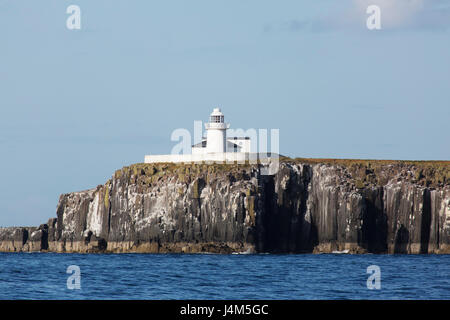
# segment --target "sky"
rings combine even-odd
[[[450,160],[450,2],[443,0],[319,0],[315,1],[217,0],[164,1],[0,0],[0,226],[36,226],[56,216],[56,207],[60,194],[92,188],[107,181],[118,168],[143,161],[146,154],[168,154],[176,143],[170,140],[173,131],[181,127],[193,131],[193,120],[206,120],[214,107],[220,107],[233,128],[280,129],[280,154],[293,157],[426,160]],[[367,5],[379,5],[381,12],[381,30],[370,30],[366,27]],[[66,8],[73,3],[81,8],[81,30],[68,30]]]

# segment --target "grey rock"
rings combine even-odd
[[[0,228],[0,251],[41,250],[68,252],[229,252],[243,251],[280,253],[327,252],[342,250],[358,253],[450,253],[450,207],[449,162],[438,167],[433,163],[418,163],[363,161],[317,161],[283,160],[274,176],[262,175],[261,165],[137,164],[118,170],[108,182],[93,189],[61,195],[57,208],[57,216],[38,228]]]

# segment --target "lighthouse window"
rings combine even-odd
[[[211,122],[214,123],[219,123],[223,122],[223,116],[211,116]]]

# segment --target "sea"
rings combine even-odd
[[[309,299],[450,299],[450,255],[391,255],[313,254],[286,255],[258,254],[223,255],[219,254],[72,254],[50,253],[0,253],[0,299],[78,299],[143,299],[147,300],[186,299],[227,299],[286,299],[290,300]]]

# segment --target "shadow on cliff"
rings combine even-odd
[[[261,252],[278,253],[311,253],[318,242],[318,232],[314,222],[306,220],[307,208],[306,203],[309,195],[307,186],[309,183],[309,177],[295,183],[289,181],[286,189],[277,193],[275,190],[275,176],[265,176],[262,184],[263,192],[262,215],[256,224],[257,251]]]
[[[310,196],[308,186],[311,181],[311,174],[306,174],[296,181],[294,176],[290,176],[284,189],[276,191],[276,185],[281,186],[276,176],[265,176],[262,185],[263,190],[262,217],[258,221],[256,228],[257,240],[257,251],[273,253],[311,253],[319,243],[318,229],[313,215],[308,215],[307,201]],[[388,227],[387,216],[384,210],[383,187],[373,189],[362,189],[361,193],[364,203],[360,218],[362,223],[357,239],[358,246],[371,253],[386,253],[388,249]],[[399,239],[398,250],[403,252],[404,242],[408,243],[409,236],[406,241],[403,233]]]
[[[387,216],[384,212],[383,192],[383,188],[381,187],[374,189],[366,189],[362,190],[361,194],[364,200],[364,205],[363,209],[361,234],[358,240],[358,245],[371,253],[383,253],[387,252],[388,248],[387,242],[388,230]]]
[[[394,248],[394,253],[397,254],[406,254],[408,253],[409,233],[408,229],[403,225],[401,225],[396,234]]]
[[[420,253],[423,254],[428,254],[428,250],[430,238],[431,224],[431,197],[430,190],[426,189],[424,192],[422,215],[421,226],[421,236]]]

